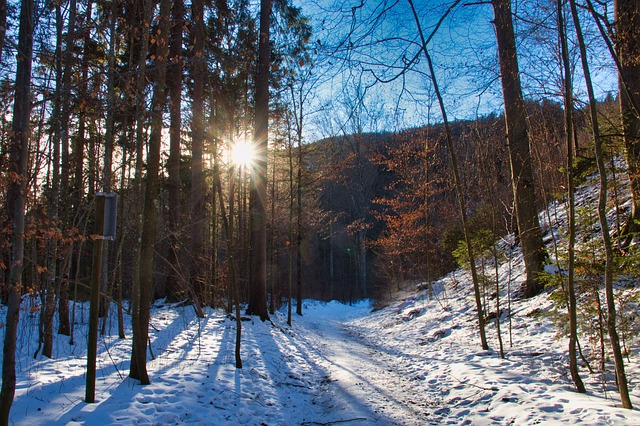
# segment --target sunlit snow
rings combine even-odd
[[[407,289],[382,309],[373,310],[368,300],[350,306],[334,302],[304,301],[304,317],[294,315],[292,327],[287,326],[284,310],[272,316],[272,322],[262,322],[257,318],[243,322],[242,370],[234,368],[235,322],[219,310],[207,310],[205,319],[196,318],[192,307],[155,302],[150,329],[153,358],[149,355],[150,386],[142,386],[127,377],[132,333],[119,341],[113,314],[108,319],[107,334],[99,340],[96,404],[83,403],[88,307],[78,304],[74,346],[66,336],[56,336],[54,359],[32,358],[37,346],[38,299],[25,297],[19,331],[16,397],[9,420],[16,425],[108,424],[281,425],[375,424],[382,425],[468,424],[473,425],[529,425],[533,424],[640,425],[640,369],[637,346],[626,366],[634,411],[621,408],[613,377],[613,365],[607,364],[606,386],[600,373],[591,376],[583,365],[581,372],[588,390],[586,394],[575,393],[569,376],[566,338],[557,339],[555,328],[545,314],[552,305],[546,293],[529,300],[512,300],[512,346],[509,335],[509,317],[503,312],[502,327],[506,358],[499,357],[494,321],[487,323],[490,351],[480,349],[472,291],[467,273],[460,270],[434,283],[431,296],[426,290]],[[505,261],[499,272],[504,290],[511,276],[511,288],[516,290],[523,278],[522,259],[516,250],[510,267]],[[562,222],[566,216],[560,207],[551,213]],[[581,191],[583,202],[595,189]]]

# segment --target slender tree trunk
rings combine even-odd
[[[296,314],[302,316],[302,303],[303,299],[302,290],[302,243],[303,239],[302,230],[302,189],[303,185],[302,178],[303,156],[302,154],[303,122],[303,101],[301,92],[298,104],[299,113],[297,113],[296,126],[297,148],[297,196],[296,200],[297,204],[296,221],[296,251],[297,249],[296,258],[297,266],[296,270],[297,276],[297,301]]]
[[[191,201],[191,254],[192,258],[191,279],[195,307],[198,316],[203,317],[202,307],[204,303],[204,259],[203,240],[205,233],[204,199],[203,151],[204,137],[204,85],[205,69],[204,44],[205,33],[204,24],[204,6],[202,0],[195,0],[192,5],[192,17],[194,30],[192,65],[193,88],[192,121],[192,155],[191,174],[192,178]]]
[[[216,185],[223,226],[225,233],[228,256],[229,272],[229,286],[234,296],[236,323],[236,333],[235,356],[236,368],[242,369],[241,348],[241,336],[242,326],[240,305],[239,290],[237,283],[236,266],[234,257],[233,236],[233,199],[234,195],[233,186],[233,179],[230,180],[229,203],[230,209],[229,214],[227,217],[219,175],[213,175],[218,185]]]
[[[112,170],[113,158],[113,152],[115,141],[115,131],[114,127],[117,95],[115,88],[117,75],[117,71],[115,65],[116,28],[117,14],[117,2],[111,1],[111,14],[109,24],[109,42],[107,86],[107,104],[105,125],[104,148],[102,175],[99,186],[102,192],[109,193],[113,187],[113,174]],[[113,287],[112,285],[115,281],[115,270],[109,275],[110,253],[110,248],[111,244],[103,244],[101,291],[100,304],[100,315],[102,318],[102,325],[101,334],[105,335],[109,309],[113,295]],[[90,166],[90,170],[95,169]],[[95,162],[95,156],[92,156]]]
[[[454,183],[456,188],[458,204],[461,216],[464,235],[470,265],[478,318],[479,333],[482,347],[486,351],[488,348],[485,330],[485,320],[483,314],[483,310],[480,291],[480,287],[473,250],[467,216],[467,207],[460,176],[456,153],[453,147],[453,141],[448,119],[442,96],[437,82],[432,60],[427,48],[427,41],[423,33],[419,18],[416,11],[412,0],[407,0],[411,8],[417,27],[420,37],[422,50],[427,60],[430,72],[430,76],[438,101],[444,123],[447,142],[447,149],[449,153],[454,176]],[[459,2],[457,2],[448,9],[450,10]]]
[[[569,230],[568,253],[568,298],[569,330],[569,367],[571,376],[577,391],[581,393],[587,392],[579,373],[577,358],[577,306],[575,290],[575,243],[576,239],[574,166],[573,109],[574,111],[571,68],[566,37],[566,29],[564,21],[563,0],[558,0],[557,6],[559,33],[564,80],[565,133],[567,149],[567,173],[569,208]]]
[[[69,0],[68,25],[63,56],[60,101],[61,107],[59,120],[60,132],[61,169],[60,174],[60,204],[67,207],[70,203],[69,198],[69,187],[70,165],[68,148],[69,144],[70,101],[71,81],[73,70],[74,56],[73,58],[77,4],[76,0]],[[59,299],[58,303],[59,309],[59,334],[68,335],[72,338],[72,325],[70,321],[68,303],[69,305],[68,292],[69,278],[72,273],[73,244],[69,244],[68,251],[67,276],[62,279],[60,283]],[[72,216],[68,209],[62,209],[59,213],[62,226],[71,227],[71,220]]]
[[[293,235],[294,201],[293,163],[293,143],[289,138],[288,145],[289,175],[289,212],[288,235],[288,288],[287,297],[288,301],[287,310],[287,323],[290,327],[292,324],[292,300],[293,296],[292,288],[294,268],[294,257]]]
[[[156,224],[156,213],[155,204],[158,196],[159,182],[160,153],[163,125],[163,112],[166,101],[166,75],[169,37],[169,30],[170,0],[162,0],[160,6],[160,23],[156,40],[157,47],[155,72],[156,76],[151,107],[151,128],[147,161],[147,170],[144,203],[144,217],[141,240],[141,257],[139,274],[140,288],[140,300],[137,313],[138,319],[137,328],[133,330],[135,353],[132,349],[131,365],[137,364],[136,376],[131,369],[131,377],[140,380],[141,384],[150,384],[146,366],[146,357],[148,337],[148,329],[150,317],[150,304],[153,297],[154,285],[154,255]]]
[[[22,291],[22,280],[24,248],[25,207],[28,173],[29,120],[31,112],[31,78],[34,19],[33,8],[33,0],[22,0],[20,11],[20,25],[18,39],[18,49],[11,143],[9,154],[9,180],[7,195],[7,209],[12,230],[11,241],[10,279],[8,291],[2,371],[2,383],[0,393],[0,424],[4,425],[8,424],[10,411],[16,389],[15,357],[20,306]]]
[[[333,226],[332,220],[329,225],[328,246],[329,244],[329,287],[328,296],[329,300],[334,300],[335,278],[335,272],[334,249]],[[329,190],[328,211],[332,211],[333,203],[333,191],[331,187]]]
[[[101,187],[104,192],[108,192],[112,190],[114,185],[112,168],[113,164],[113,154],[115,142],[115,112],[117,100],[117,94],[115,88],[117,82],[116,53],[116,35],[117,13],[117,1],[111,1],[111,19],[109,22],[109,47],[108,60],[109,72],[107,78],[107,107],[105,125],[104,148],[104,160]]]
[[[211,302],[214,307],[219,306],[217,301],[219,293],[218,274],[218,224],[217,189],[215,185],[219,183],[215,178],[212,179],[211,198],[211,252],[210,269],[211,291]],[[211,168],[215,177],[219,172],[219,134],[216,127],[217,119],[215,111],[215,105],[216,101],[215,96],[211,95],[212,112],[209,120],[211,132],[212,146],[212,151]]]
[[[142,297],[141,268],[141,256],[142,246],[139,240],[143,221],[141,203],[133,203],[133,233],[137,246],[134,255],[134,270],[131,299],[132,329],[133,334],[130,369],[130,378],[139,379],[143,384],[145,379],[148,383],[148,378],[146,370],[146,348],[147,342],[146,337],[147,331],[144,323],[144,307],[145,301]],[[144,94],[146,82],[146,60],[149,43],[149,30],[151,21],[153,0],[144,0],[142,3],[143,9],[140,17],[142,30],[138,40],[136,40],[138,56],[135,67],[137,71],[136,80],[136,110],[135,139],[136,155],[133,190],[138,197],[143,197],[142,184],[142,176],[144,145]]]
[[[429,237],[430,221],[430,176],[428,156],[430,150],[429,147],[429,140],[427,136],[424,145],[424,153],[425,151],[424,160],[422,166],[425,171],[425,177],[423,199],[423,204],[422,208],[424,220],[424,230],[423,241],[425,253],[425,260],[426,272],[425,277],[427,284],[429,297],[431,297],[433,293],[431,263],[431,242]]]
[[[533,179],[532,158],[530,151],[527,118],[521,87],[510,0],[492,0],[495,17],[495,28],[497,41],[504,102],[506,130],[512,177],[518,233],[522,248],[526,271],[526,278],[524,296],[528,298],[539,294],[543,289],[543,283],[537,276],[543,269],[545,251],[536,206],[535,184]]]
[[[271,8],[272,4],[271,0],[261,0],[260,15],[260,29],[258,53],[258,67],[256,77],[255,102],[255,120],[254,141],[256,145],[255,162],[255,170],[252,174],[250,198],[251,224],[251,269],[249,303],[247,310],[247,315],[258,315],[263,321],[269,318],[266,300],[266,284],[267,280],[266,267],[267,260],[266,251],[266,232],[267,216],[266,212],[267,178],[268,123],[269,115],[269,92],[270,58],[269,40]]]
[[[496,331],[499,344],[500,357],[504,359],[505,358],[503,341],[501,333],[501,315],[500,292],[499,267],[498,256],[498,247],[495,243],[491,250],[492,252],[494,263],[496,290]]]
[[[104,160],[101,187],[104,192],[108,192],[112,190],[113,184],[113,174],[112,170],[113,156],[113,152],[115,141],[115,131],[114,127],[116,104],[117,97],[115,88],[117,75],[117,70],[115,65],[116,55],[115,49],[116,43],[117,2],[112,0],[111,5],[111,19],[109,23],[109,41],[108,64],[109,69],[107,79],[107,105],[105,125],[104,150]]]
[[[173,2],[172,15],[171,42],[169,56],[168,80],[167,80],[170,97],[169,103],[170,125],[169,135],[170,141],[170,152],[167,167],[168,171],[169,231],[169,247],[168,260],[171,272],[167,278],[167,296],[170,301],[178,301],[183,297],[182,293],[180,276],[176,271],[180,271],[179,250],[180,246],[179,231],[181,220],[181,204],[180,199],[181,181],[180,172],[182,114],[181,110],[182,98],[183,61],[182,54],[184,7],[183,0],[176,0]]]
[[[268,274],[270,291],[269,304],[269,314],[271,315],[275,314],[275,278],[274,274],[275,264],[274,266],[276,251],[274,246],[275,242],[276,202],[277,195],[276,172],[276,166],[272,167],[271,182],[271,198],[270,221],[269,241],[268,245],[269,261],[269,276]],[[276,150],[273,150],[273,164],[276,165]]]
[[[85,147],[87,138],[86,136],[89,132],[87,124],[89,120],[89,109],[87,101],[80,103],[78,131],[73,146],[73,162],[74,172],[73,205],[78,211],[81,207],[85,190],[84,183],[84,163]],[[89,65],[88,61],[91,42],[90,32],[92,16],[92,10],[93,2],[88,0],[85,20],[84,53],[82,57],[81,70],[81,82],[79,90],[79,94],[83,99],[89,97],[88,82],[88,73]]]
[[[56,91],[56,97],[54,101],[53,120],[53,136],[51,140],[53,155],[51,167],[53,172],[50,186],[49,205],[50,228],[53,232],[59,225],[58,215],[60,190],[60,144],[61,132],[60,117],[61,113],[62,65],[63,24],[62,11],[60,5],[56,5],[55,9],[56,19],[56,49],[55,53]],[[53,317],[55,313],[55,304],[54,291],[59,294],[60,289],[56,284],[58,249],[59,241],[53,237],[48,243],[46,286],[44,290],[47,294],[46,313],[44,320],[45,328],[43,355],[51,358],[53,342]],[[68,309],[67,311],[67,326],[68,324]],[[58,331],[63,328],[62,324]],[[50,234],[55,235],[55,231]]]
[[[605,252],[605,264],[604,279],[607,309],[607,326],[614,359],[617,384],[621,399],[622,407],[632,409],[628,388],[628,384],[625,372],[624,359],[622,355],[616,323],[616,311],[613,287],[613,271],[614,267],[613,248],[607,218],[607,193],[608,187],[606,166],[604,162],[603,143],[598,124],[597,109],[597,103],[593,88],[585,44],[575,0],[570,0],[571,11],[579,44],[582,63],[590,106],[590,110],[596,157],[600,178],[600,187],[598,203],[598,213]]]
[[[119,240],[116,252],[116,258],[114,272],[116,275],[115,295],[117,306],[118,330],[119,338],[123,339],[126,337],[124,325],[123,300],[123,270],[121,262],[118,260],[122,258],[122,251],[125,240],[124,231],[125,227],[122,220],[118,224],[119,228],[118,237]],[[122,168],[121,170],[119,188],[120,186],[120,192],[123,192],[125,181],[129,167],[129,162],[127,156],[127,150],[123,150]],[[125,199],[123,197],[118,204],[118,211],[117,216],[121,218],[124,216],[125,206]]]

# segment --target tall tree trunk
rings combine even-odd
[[[131,41],[137,45],[137,58],[135,68],[137,72],[136,78],[135,121],[135,142],[136,156],[133,189],[134,194],[140,198],[143,196],[142,185],[142,176],[144,145],[144,95],[146,83],[146,60],[149,44],[149,30],[152,16],[153,0],[143,0],[142,5],[142,14],[139,18],[142,30],[139,38]],[[148,333],[143,324],[144,312],[141,284],[140,277],[142,244],[136,244],[133,262],[134,272],[131,297],[132,327],[132,353],[130,367],[130,377],[142,380],[147,375],[146,368],[146,339],[139,335]],[[138,202],[133,202],[133,231],[134,241],[139,241],[143,221],[142,216],[143,210]],[[139,345],[143,345],[144,350]]]
[[[334,300],[335,278],[335,267],[334,254],[333,221],[330,221],[329,226],[328,234],[329,256],[329,281],[328,300]],[[331,212],[333,207],[333,188],[331,187],[329,188],[328,211]]]
[[[269,260],[268,259],[269,271],[268,277],[269,281],[270,294],[269,301],[269,314],[271,315],[275,314],[275,297],[276,293],[275,288],[275,277],[274,275],[276,251],[274,246],[275,242],[276,205],[277,191],[277,179],[276,167],[272,167],[271,174],[271,196],[270,219],[270,226],[268,246]],[[273,164],[276,165],[276,150],[273,150]],[[289,225],[291,225],[291,217],[289,220]],[[289,236],[289,241],[292,239]]]
[[[86,136],[89,132],[87,123],[89,120],[89,108],[86,99],[90,96],[88,88],[89,51],[91,44],[90,30],[92,19],[92,8],[93,2],[88,0],[85,20],[84,39],[84,52],[81,66],[82,74],[79,94],[81,98],[80,105],[78,130],[73,148],[74,185],[73,192],[73,205],[75,209],[79,210],[81,206],[85,190],[84,185],[84,165],[85,147],[87,138]]]
[[[56,49],[55,53],[56,93],[53,112],[53,136],[51,141],[53,154],[52,163],[52,176],[50,188],[48,213],[51,221],[50,227],[52,230],[59,227],[59,219],[60,175],[60,149],[61,129],[60,118],[62,107],[61,103],[62,79],[62,63],[63,25],[62,11],[60,5],[55,5],[56,23]],[[53,339],[53,317],[55,310],[54,287],[56,293],[60,294],[60,288],[55,286],[57,271],[58,246],[59,242],[57,239],[51,239],[48,243],[46,286],[45,290],[49,299],[47,305],[47,316],[52,320],[44,319],[50,324],[49,336],[45,336],[44,355],[51,359]],[[64,326],[62,325],[64,312],[60,312],[61,319],[58,333]],[[68,325],[68,308],[66,314],[66,325]]]
[[[626,157],[633,201],[631,215],[624,232],[630,235],[640,230],[640,112],[636,109],[640,102],[640,3],[636,0],[614,0],[616,31],[616,44],[618,59],[620,64],[619,85],[619,96],[623,130],[623,138],[626,151]]]
[[[228,278],[230,291],[233,295],[235,307],[236,323],[236,333],[235,356],[236,368],[242,369],[241,348],[241,336],[242,326],[240,305],[239,290],[237,281],[236,266],[234,255],[235,250],[233,246],[233,200],[234,196],[233,185],[233,173],[230,173],[229,208],[229,215],[227,216],[222,192],[221,181],[219,174],[214,174],[215,186],[217,190],[218,198],[224,230],[226,238],[226,243],[228,256],[229,274]]]
[[[7,209],[12,230],[11,242],[10,277],[7,302],[7,311],[3,351],[2,382],[0,393],[0,424],[7,425],[16,386],[15,357],[20,306],[22,291],[22,279],[24,251],[25,205],[27,188],[28,172],[29,121],[31,110],[31,99],[30,95],[34,20],[33,7],[33,0],[21,0],[16,78],[11,143],[9,154],[9,174],[10,180],[7,193]]]
[[[119,338],[123,339],[126,337],[124,324],[123,293],[123,268],[121,262],[123,246],[125,239],[124,231],[125,227],[124,223],[121,219],[118,224],[118,241],[115,258],[116,256],[114,271],[115,275],[114,279],[116,283],[114,291],[117,306],[118,332]],[[120,174],[119,185],[121,194],[125,186],[125,180],[129,167],[129,162],[127,156],[127,150],[123,150],[122,166]],[[123,196],[118,204],[118,210],[117,217],[123,218],[125,209],[125,199]]]
[[[578,339],[577,328],[577,306],[575,290],[575,249],[576,233],[575,214],[574,153],[574,136],[573,113],[574,109],[571,67],[566,36],[566,30],[562,0],[558,0],[557,4],[558,22],[558,28],[563,68],[563,74],[565,121],[565,133],[567,149],[567,172],[569,207],[569,230],[568,253],[568,299],[569,329],[569,367],[571,376],[577,391],[581,393],[587,392],[579,373],[577,358],[577,343]]]
[[[61,190],[60,203],[64,207],[70,205],[70,190],[69,186],[70,172],[69,143],[69,126],[71,110],[70,100],[71,92],[71,80],[73,72],[74,58],[74,44],[76,28],[77,0],[69,0],[68,24],[63,57],[63,65],[60,99],[61,107],[59,124],[60,128],[60,145],[61,157],[60,186]],[[68,306],[68,287],[71,274],[73,251],[74,244],[69,244],[67,275],[60,282],[60,295],[58,303],[59,309],[59,334],[72,336],[72,327],[70,322]],[[71,223],[73,217],[69,209],[63,209],[59,212],[61,225],[69,229],[75,226]]]
[[[104,159],[102,179],[101,185],[102,191],[107,192],[111,191],[113,186],[113,174],[112,170],[113,156],[113,152],[115,141],[115,131],[114,127],[116,103],[117,98],[115,89],[117,74],[117,70],[115,65],[116,55],[115,49],[116,45],[117,1],[111,0],[111,19],[109,23],[109,41],[108,64],[107,91],[107,105],[105,125],[104,150]]]
[[[107,102],[105,126],[104,149],[102,173],[100,185],[100,190],[106,193],[111,191],[113,187],[113,174],[112,170],[113,158],[113,150],[115,142],[115,131],[114,126],[116,106],[116,92],[115,88],[117,75],[115,64],[117,5],[116,1],[111,1],[111,12],[109,24],[109,41],[107,87]],[[101,334],[105,334],[109,309],[113,295],[113,288],[112,283],[115,283],[115,267],[112,273],[112,278],[109,275],[110,244],[103,244],[101,290],[102,296],[100,299],[100,314],[103,318],[102,329]]]
[[[600,187],[598,203],[598,213],[605,253],[605,263],[604,280],[607,308],[607,327],[614,359],[617,384],[621,399],[622,407],[632,409],[628,388],[628,384],[625,372],[624,361],[618,336],[616,323],[617,319],[613,287],[613,271],[614,267],[613,248],[607,218],[607,193],[608,189],[607,172],[604,160],[603,143],[598,123],[597,105],[590,73],[586,47],[580,23],[575,0],[570,0],[571,11],[579,44],[580,52],[590,106],[590,110],[596,157],[600,178]]]
[[[178,236],[182,213],[180,198],[181,180],[180,173],[182,113],[181,111],[182,97],[183,61],[182,54],[184,7],[183,0],[176,0],[173,2],[172,13],[171,41],[169,56],[168,80],[167,80],[170,97],[169,103],[170,125],[169,135],[170,141],[170,152],[167,167],[168,171],[169,231],[169,249],[168,260],[170,267],[166,290],[168,299],[175,302],[183,297],[180,275],[176,272],[180,270],[179,256],[180,240]]]
[[[266,212],[267,178],[268,123],[269,115],[269,92],[270,58],[269,40],[271,8],[272,4],[271,0],[261,0],[260,15],[260,29],[258,53],[258,64],[256,78],[255,101],[255,122],[254,139],[256,151],[255,169],[252,174],[250,199],[251,223],[251,270],[248,315],[258,315],[263,321],[269,318],[266,297],[267,270],[266,241],[266,227],[268,218]]]
[[[457,194],[458,205],[460,212],[462,223],[465,242],[467,249],[468,258],[470,265],[478,318],[479,334],[482,348],[487,351],[488,347],[485,330],[485,323],[480,292],[480,285],[475,262],[475,258],[471,241],[471,236],[468,224],[467,213],[467,207],[458,166],[456,153],[453,147],[453,140],[445,106],[436,77],[431,57],[427,49],[427,40],[424,35],[421,24],[412,0],[407,0],[411,8],[412,12],[419,34],[421,42],[421,48],[427,60],[430,72],[430,76],[438,102],[443,119],[445,130],[448,150],[454,175],[454,183]],[[449,9],[450,12],[459,1],[456,1]]]
[[[293,142],[289,137],[288,144],[289,176],[289,212],[288,235],[288,286],[287,297],[288,301],[287,306],[287,323],[290,327],[292,324],[292,299],[293,297],[292,290],[294,267],[294,253],[293,236],[294,200],[294,191],[293,168]]]
[[[495,17],[495,25],[504,103],[507,140],[511,166],[512,182],[519,238],[521,243],[526,271],[526,280],[524,292],[525,297],[531,297],[542,292],[544,284],[537,276],[543,269],[545,251],[536,206],[536,198],[529,141],[529,135],[526,112],[521,87],[510,0],[492,0]]]
[[[202,0],[194,0],[192,6],[192,12],[194,45],[192,61],[193,94],[192,115],[192,157],[191,172],[192,178],[191,201],[191,254],[192,258],[191,279],[195,308],[199,316],[203,316],[202,307],[204,303],[204,270],[203,266],[204,248],[203,238],[205,234],[204,205],[205,196],[204,191],[203,161],[204,127],[204,81],[205,71],[204,44],[205,31],[204,26],[204,6]]]
[[[302,301],[303,297],[302,292],[302,212],[302,126],[302,120],[300,116],[300,122],[297,131],[297,142],[298,144],[297,151],[298,156],[297,161],[297,196],[296,201],[297,205],[296,226],[296,265],[297,297],[296,313],[301,316],[303,314],[302,309]]]
[[[154,292],[154,255],[156,224],[156,213],[155,204],[158,197],[159,181],[160,153],[163,125],[163,113],[166,100],[166,74],[170,25],[169,18],[171,5],[170,0],[162,0],[159,13],[160,23],[156,39],[157,53],[156,51],[155,83],[151,107],[151,128],[147,161],[147,169],[144,202],[143,221],[141,240],[141,251],[139,277],[140,285],[140,298],[138,311],[133,314],[138,316],[137,328],[133,330],[134,348],[132,354],[131,365],[137,364],[137,371],[131,370],[131,377],[140,380],[141,384],[150,384],[146,366],[146,358],[150,312],[150,305]]]

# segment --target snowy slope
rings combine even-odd
[[[601,374],[589,375],[585,368],[580,369],[589,391],[585,394],[574,393],[568,373],[567,339],[558,337],[547,313],[552,304],[547,293],[528,300],[512,300],[510,319],[507,315],[507,282],[515,290],[523,278],[522,258],[516,250],[510,263],[506,262],[498,269],[502,288],[502,333],[505,344],[506,359],[499,358],[495,324],[491,321],[486,328],[491,350],[483,351],[479,343],[472,289],[467,272],[458,271],[433,283],[433,292],[410,290],[383,309],[373,312],[368,301],[352,306],[306,300],[303,317],[294,316],[294,325],[288,328],[284,312],[278,312],[266,324],[256,319],[243,322],[243,370],[234,369],[235,322],[218,310],[208,310],[206,319],[196,319],[192,308],[159,303],[152,308],[151,345],[154,357],[148,364],[152,385],[142,386],[127,377],[131,342],[129,329],[127,339],[119,340],[111,318],[107,335],[99,340],[96,404],[84,404],[87,307],[78,304],[75,344],[70,345],[67,337],[56,336],[54,359],[32,358],[37,345],[37,299],[26,296],[24,300],[18,344],[18,387],[10,421],[17,425],[110,424],[280,425],[359,424],[365,425],[520,424],[640,425],[640,348],[635,347],[626,367],[634,410],[622,410],[613,382],[612,367],[609,363],[605,385]],[[562,226],[567,218],[561,205],[552,205],[551,214]],[[594,189],[584,189],[579,202],[588,203]],[[6,314],[2,307],[0,322]]]
[[[588,425],[617,424],[640,425],[640,412],[621,409],[615,390],[610,385],[605,397],[599,377],[587,377],[588,394],[574,394],[567,372],[566,340],[555,341],[550,321],[533,313],[548,306],[544,295],[528,301],[514,302],[513,347],[507,346],[507,359],[501,360],[495,350],[480,351],[468,286],[458,284],[457,291],[451,279],[440,283],[451,286],[437,299],[419,294],[372,314],[367,303],[351,307],[335,303],[306,302],[304,318],[294,317],[294,327],[288,328],[283,313],[275,315],[272,324],[258,321],[243,322],[243,370],[235,370],[233,354],[235,323],[218,311],[208,311],[207,319],[197,320],[190,308],[156,307],[153,311],[152,346],[156,359],[149,362],[152,385],[142,386],[127,378],[129,340],[103,339],[100,345],[96,404],[84,404],[84,350],[79,344],[72,347],[60,338],[55,360],[32,360],[25,345],[21,345],[18,393],[11,413],[14,424],[44,425],[59,424],[209,424],[286,425],[347,423],[360,424],[546,424],[577,423]],[[628,371],[634,406],[640,406],[640,371],[635,354]],[[487,326],[488,336],[495,336],[494,326]]]

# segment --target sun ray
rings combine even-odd
[[[247,141],[239,141],[234,143],[231,150],[231,159],[234,165],[241,167],[247,167],[251,165],[254,160],[255,151],[254,147],[252,143]]]

